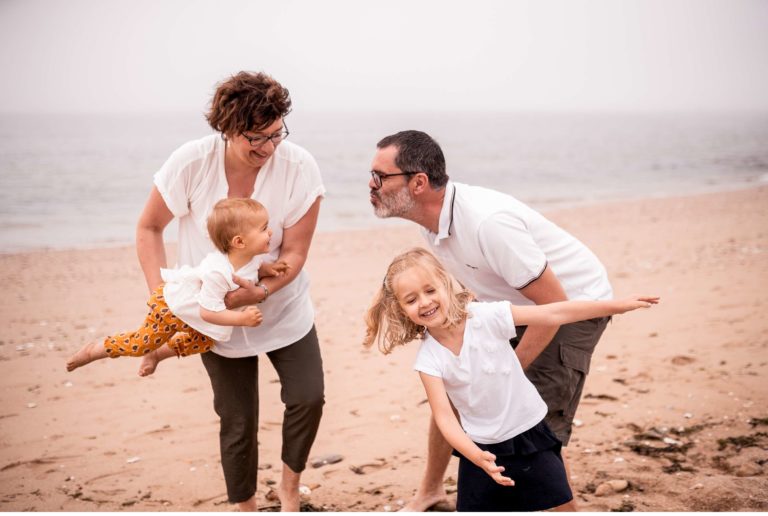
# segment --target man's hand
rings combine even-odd
[[[495,462],[496,456],[488,451],[483,451],[475,463],[485,471],[494,481],[503,486],[514,486],[515,484],[514,480],[501,474],[506,469],[502,466],[498,466]]]
[[[225,304],[228,309],[233,309],[245,306],[256,304],[264,300],[265,292],[261,287],[258,287],[251,281],[243,279],[233,274],[232,279],[240,288],[234,291],[228,292],[224,299]]]
[[[240,314],[241,324],[242,326],[255,327],[261,324],[263,320],[262,312],[256,307],[252,306],[247,306]]]

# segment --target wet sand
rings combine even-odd
[[[768,387],[768,288],[768,186],[754,189],[689,197],[611,203],[547,213],[549,217],[584,241],[605,263],[617,296],[642,293],[662,295],[662,304],[652,310],[616,317],[596,351],[568,454],[580,508],[593,511],[624,510],[663,511],[768,510]],[[219,458],[217,421],[208,380],[198,357],[165,361],[153,376],[139,379],[137,359],[104,360],[67,374],[65,359],[84,343],[115,330],[133,328],[143,319],[146,291],[133,247],[84,251],[43,251],[0,256],[0,278],[6,294],[0,299],[2,331],[0,339],[0,511],[228,511]],[[414,225],[391,229],[317,234],[308,263],[326,374],[326,410],[311,458],[340,453],[341,462],[305,470],[306,508],[342,511],[393,511],[413,494],[424,465],[429,409],[412,362],[418,345],[414,343],[387,356],[362,348],[362,317],[392,255],[422,242]],[[259,501],[263,508],[277,508],[264,496],[279,477],[281,403],[276,375],[266,359],[260,365],[261,404]],[[456,459],[452,459],[445,485],[455,498]]]

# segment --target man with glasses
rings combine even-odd
[[[612,298],[612,289],[603,266],[594,254],[577,239],[513,197],[493,190],[449,181],[441,147],[428,135],[419,131],[403,131],[384,138],[378,143],[371,170],[370,201],[378,217],[400,217],[422,225],[422,233],[431,250],[450,272],[482,301],[510,301],[514,304],[544,304],[568,299],[599,300]],[[516,337],[510,341],[527,375],[548,405],[547,423],[565,446],[570,439],[573,420],[582,392],[594,348],[610,318],[601,318],[555,327],[518,327]],[[427,466],[416,496],[402,509],[406,511],[423,511],[443,501],[446,495],[443,485],[443,477],[451,455],[451,449],[432,420],[429,433]],[[567,509],[576,510],[574,502],[570,502]]]

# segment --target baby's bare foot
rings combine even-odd
[[[79,367],[86,365],[95,360],[106,358],[108,355],[102,343],[94,342],[86,344],[78,351],[69,358],[66,364],[67,371],[72,371]]]
[[[143,356],[138,373],[139,376],[143,377],[148,376],[154,373],[160,361],[157,350],[154,350],[149,353]]]
[[[159,348],[148,353],[142,357],[142,362],[139,369],[138,374],[143,377],[148,376],[154,373],[160,361],[176,356],[176,352],[166,344],[165,344]]]

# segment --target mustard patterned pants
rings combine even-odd
[[[113,358],[120,356],[129,356],[140,357],[158,348],[167,342],[170,348],[179,356],[208,352],[215,344],[214,340],[192,328],[171,312],[163,296],[163,283],[153,291],[147,304],[150,310],[142,327],[133,332],[127,332],[107,337],[104,342],[104,346],[109,356]]]

